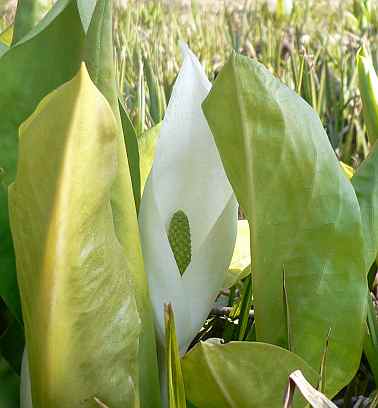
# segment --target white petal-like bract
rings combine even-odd
[[[232,256],[237,230],[237,203],[221,162],[214,140],[201,108],[201,104],[210,91],[211,86],[200,63],[189,49],[185,47],[183,65],[177,78],[162,126],[156,149],[156,156],[143,194],[139,216],[143,252],[152,302],[155,313],[157,332],[160,343],[164,342],[164,303],[171,303],[175,314],[176,329],[181,353],[185,351],[205,320],[218,292],[222,287],[224,277]],[[181,276],[168,240],[168,228],[173,214],[179,210],[184,211],[189,221],[191,237],[192,253],[191,261],[185,273]]]

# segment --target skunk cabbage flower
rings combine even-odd
[[[184,62],[176,81],[162,126],[156,149],[156,155],[146,184],[141,203],[139,219],[143,252],[155,317],[157,334],[160,344],[164,346],[164,304],[171,303],[176,317],[176,327],[180,352],[184,352],[201,327],[209,312],[218,292],[222,289],[224,278],[232,257],[237,228],[237,203],[225,173],[213,138],[201,108],[201,104],[209,92],[211,86],[200,63],[188,48],[184,46]]]
[[[293,0],[267,0],[267,4],[268,8],[271,13],[276,13],[278,16],[287,15],[287,16],[291,14],[293,9]]]

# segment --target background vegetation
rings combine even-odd
[[[117,58],[118,80],[138,135],[161,121],[181,60],[179,44],[180,40],[186,41],[203,63],[210,78],[214,78],[233,50],[257,59],[270,68],[272,72],[303,96],[318,112],[326,129],[332,144],[340,158],[355,167],[368,152],[364,125],[360,114],[361,106],[358,92],[355,56],[358,49],[364,42],[369,44],[375,65],[378,66],[378,36],[377,5],[372,2],[370,14],[364,8],[365,1],[330,1],[302,0],[295,3],[291,17],[277,16],[269,12],[266,1],[258,0],[223,0],[163,1],[119,0],[115,2],[115,50]],[[13,18],[16,1],[0,2],[0,28],[4,29]],[[53,0],[46,0],[47,8]]]

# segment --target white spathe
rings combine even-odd
[[[164,346],[164,303],[171,303],[173,307],[180,352],[184,353],[206,319],[218,292],[222,289],[224,278],[232,257],[237,231],[237,203],[223,168],[220,157],[210,130],[201,108],[201,104],[210,91],[211,86],[200,63],[187,46],[183,45],[184,62],[176,80],[162,126],[156,149],[156,155],[143,194],[139,216],[140,231],[144,258],[156,323],[157,335],[160,344]],[[192,249],[191,261],[185,273],[181,276],[168,240],[168,228],[173,214],[179,210],[183,210],[189,219]]]
[[[289,15],[292,13],[293,7],[293,0],[267,0],[268,10],[272,13],[280,12],[281,8],[283,11],[284,15]]]

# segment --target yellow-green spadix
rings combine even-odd
[[[158,338],[161,344],[164,344],[164,303],[171,303],[176,317],[176,327],[180,351],[184,352],[201,327],[206,318],[218,292],[222,288],[225,275],[231,260],[236,237],[237,225],[237,204],[232,189],[226,176],[213,138],[201,108],[201,104],[210,91],[211,86],[200,63],[187,46],[183,46],[184,62],[176,81],[163,123],[156,149],[156,156],[142,198],[139,219],[143,252],[155,316]]]

